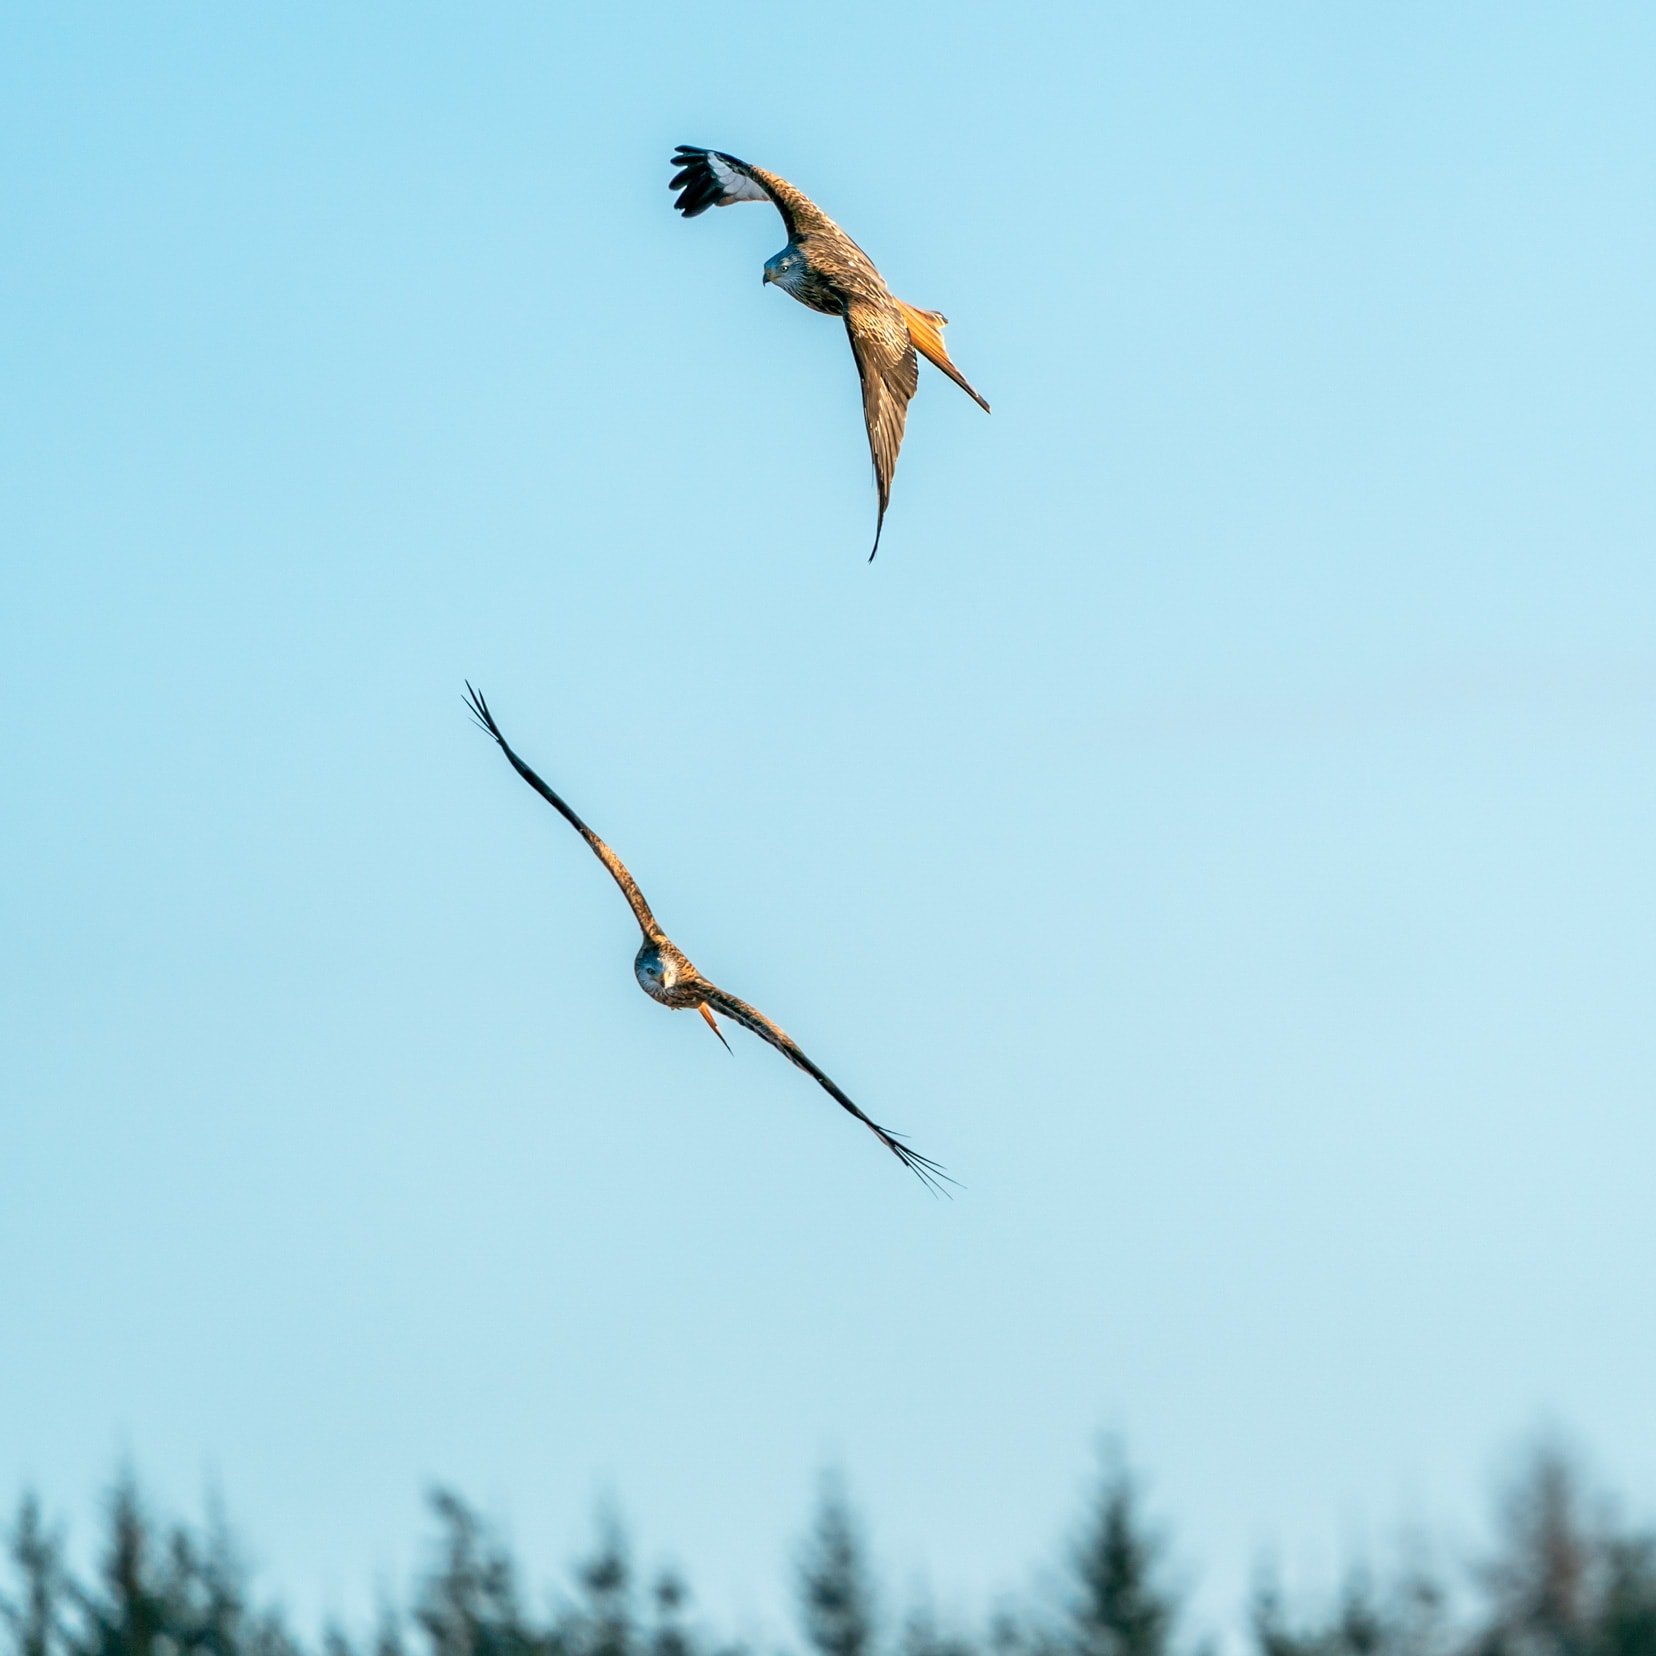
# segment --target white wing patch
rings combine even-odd
[[[747,201],[763,202],[770,200],[768,193],[755,181],[744,173],[731,166],[716,153],[707,152],[706,163],[721,192],[717,205],[722,206]]]

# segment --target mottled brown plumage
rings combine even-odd
[[[797,189],[778,176],[721,152],[679,145],[672,160],[678,169],[669,185],[680,192],[675,205],[689,219],[714,206],[769,200],[778,208],[788,234],[788,245],[765,265],[765,277],[814,310],[843,317],[861,378],[865,417],[878,490],[879,514],[872,558],[877,551],[909,404],[918,383],[917,349],[988,412],[989,406],[950,362],[940,331],[948,320],[939,313],[911,307],[891,294],[872,262],[850,237]]]
[[[840,1106],[860,1121],[932,1190],[942,1192],[944,1182],[952,1182],[939,1166],[902,1143],[899,1137],[872,1120],[826,1075],[780,1027],[752,1006],[708,981],[662,931],[635,881],[615,853],[570,808],[552,788],[514,752],[499,729],[482,694],[467,683],[468,705],[479,726],[496,742],[518,774],[574,827],[608,870],[626,898],[644,936],[633,965],[639,984],[652,999],[671,1008],[697,1010],[723,1043],[724,1038],[713,1015],[716,1011],[743,1025],[812,1077]]]

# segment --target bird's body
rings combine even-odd
[[[502,735],[482,695],[468,684],[469,707],[480,726],[499,746],[515,770],[577,830],[613,876],[628,902],[644,936],[634,960],[635,977],[646,994],[665,1007],[697,1011],[723,1043],[715,1012],[747,1027],[812,1077],[842,1107],[869,1128],[881,1142],[932,1189],[939,1190],[947,1175],[934,1163],[903,1144],[898,1137],[872,1120],[826,1075],[780,1027],[755,1008],[706,979],[660,927],[635,881],[617,856],[513,750]]]
[[[867,254],[832,220],[784,178],[720,152],[680,145],[673,158],[677,170],[670,187],[680,191],[675,205],[689,219],[711,207],[769,200],[780,210],[789,243],[766,263],[763,277],[815,311],[843,318],[861,378],[865,417],[879,498],[879,516],[874,546],[877,551],[909,404],[918,384],[917,352],[923,354],[986,410],[990,408],[950,361],[941,333],[946,317],[908,305],[892,295]]]

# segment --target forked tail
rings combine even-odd
[[[968,382],[950,360],[942,335],[947,319],[941,313],[918,309],[900,300],[896,300],[914,347],[978,403],[988,413],[991,407]]]

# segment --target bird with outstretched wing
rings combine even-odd
[[[468,705],[476,722],[495,741],[518,774],[564,817],[604,864],[626,898],[644,937],[634,961],[635,977],[647,995],[667,1007],[696,1010],[729,1050],[714,1014],[719,1012],[753,1032],[813,1078],[838,1104],[863,1124],[933,1191],[943,1193],[943,1182],[954,1183],[940,1166],[904,1144],[898,1136],[872,1120],[804,1052],[790,1036],[757,1009],[707,980],[663,932],[638,886],[619,858],[506,742],[482,694],[467,683]]]
[[[988,412],[990,406],[951,362],[941,334],[948,320],[941,313],[914,308],[892,295],[870,259],[832,220],[791,184],[776,175],[721,152],[681,145],[675,150],[670,188],[680,191],[674,205],[688,219],[712,207],[769,200],[781,212],[789,243],[765,264],[763,277],[815,311],[843,317],[861,380],[865,418],[878,489],[878,519],[872,559],[878,546],[910,400],[918,383],[917,350]]]

